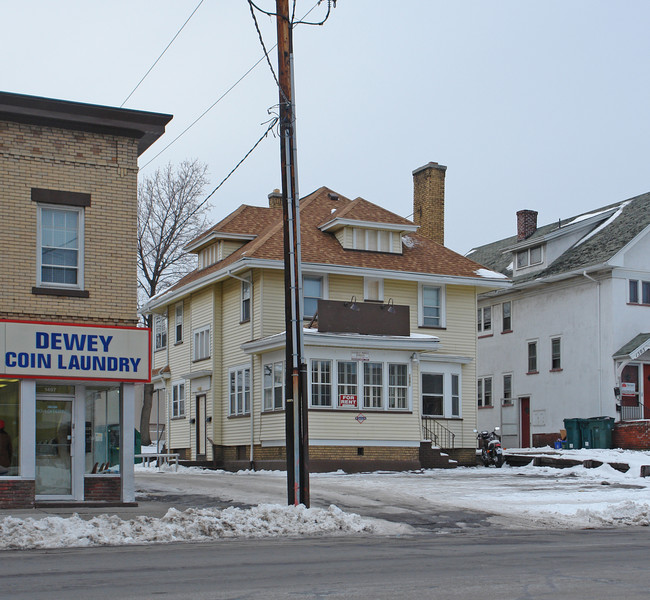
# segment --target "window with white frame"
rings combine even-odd
[[[639,304],[650,305],[650,281],[629,280],[629,303],[634,304]]]
[[[488,407],[493,406],[492,383],[492,377],[482,377],[477,380],[477,387],[478,407]]]
[[[507,332],[512,331],[512,303],[509,301],[502,304],[502,332]]]
[[[383,279],[366,277],[364,279],[364,299],[367,301],[383,301],[384,297],[384,292]]]
[[[178,344],[183,341],[183,302],[180,302],[175,305],[175,343]]]
[[[284,384],[284,379],[283,362],[276,362],[263,365],[263,411],[281,410],[284,406],[283,400]]]
[[[232,368],[229,373],[229,416],[233,416],[250,415],[251,386],[250,385],[250,367]]]
[[[390,363],[388,374],[388,408],[404,410],[408,409],[408,364],[402,364]]]
[[[363,408],[367,409],[372,408],[383,408],[383,363],[377,362],[364,362],[363,401]]]
[[[419,294],[420,314],[420,325],[424,327],[444,327],[444,289],[440,286],[421,285]]]
[[[456,374],[451,374],[451,417],[460,417],[460,376]]]
[[[532,341],[527,343],[527,353],[528,373],[538,373],[537,360],[537,341]]]
[[[185,416],[185,385],[184,381],[178,381],[172,384],[172,418],[179,418]]]
[[[38,265],[37,282],[38,286],[77,289],[83,288],[84,241],[84,207],[58,207],[38,204],[38,248],[37,261]]]
[[[323,407],[332,407],[332,360],[311,360],[311,402],[312,406]]]
[[[251,290],[252,284],[248,281],[241,281],[241,323],[250,321],[251,315]]]
[[[359,250],[363,250],[379,252],[392,252],[393,237],[396,233],[390,231],[384,230],[353,228],[353,233],[352,248]]]
[[[421,373],[422,414],[426,416],[435,416],[444,417],[444,375],[440,373]]]
[[[154,314],[154,350],[156,351],[164,349],[167,347],[167,314]]]
[[[337,361],[337,382],[338,406],[349,407],[354,403],[354,407],[358,407],[358,363],[354,361]],[[345,404],[342,400],[342,396],[348,397]],[[354,396],[356,400],[355,404],[349,397]]]
[[[317,312],[318,304],[318,300],[324,298],[323,291],[323,277],[317,276],[305,275],[303,278],[303,298],[304,318],[312,319]]]
[[[478,308],[477,327],[479,333],[491,332],[492,328],[492,311],[490,306],[482,307]]]
[[[551,370],[556,371],[561,369],[561,337],[551,338]]]
[[[194,356],[193,360],[196,361],[203,360],[209,358],[211,354],[210,349],[210,326],[206,326],[194,331],[193,335],[194,341]]]
[[[503,374],[503,399],[508,401],[512,399],[512,374]]]
[[[531,247],[517,252],[516,257],[516,264],[518,269],[543,263],[543,250],[541,245]]]

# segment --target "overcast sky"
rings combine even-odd
[[[324,184],[349,198],[363,197],[405,217],[412,214],[412,170],[433,160],[447,166],[446,245],[459,252],[515,233],[517,209],[537,209],[541,225],[650,191],[648,160],[650,153],[650,3],[646,0],[607,1],[591,0],[445,0],[340,0],[323,27],[300,26],[294,31],[300,191],[303,196]],[[204,0],[198,11],[124,107],[174,114],[166,134],[140,158],[141,177],[167,163],[196,158],[209,166],[211,191],[261,136],[269,110],[277,106],[278,94],[270,69],[264,60],[195,126],[155,157],[260,59],[262,50],[246,0]],[[198,4],[200,0],[20,0],[0,0],[3,33],[0,39],[2,90],[119,107]],[[212,218],[217,221],[242,204],[267,205],[267,194],[280,185],[279,140],[269,136],[212,199]],[[275,22],[267,16],[258,17],[268,49],[275,44]],[[303,15],[316,4],[316,0],[297,0],[297,14]],[[325,15],[324,4],[309,14],[315,20]],[[257,5],[273,11],[273,0],[258,0]]]

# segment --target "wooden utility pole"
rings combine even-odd
[[[280,134],[284,236],[286,351],[285,416],[288,504],[309,506],[308,431],[308,413],[306,389],[306,367],[303,360],[304,354],[299,203],[293,74],[292,28],[289,15],[288,0],[276,0],[277,21]]]

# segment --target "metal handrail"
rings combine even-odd
[[[422,416],[423,437],[442,449],[455,449],[455,435],[451,430],[435,419],[427,416]]]

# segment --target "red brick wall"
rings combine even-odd
[[[650,421],[636,421],[632,422],[615,423],[612,435],[613,447],[618,448],[640,450],[650,449]]]
[[[4,480],[0,477],[0,509],[7,508],[33,508],[35,499],[35,484],[34,480]]]
[[[100,476],[86,476],[84,482],[84,501],[121,502],[121,478],[118,476],[112,476],[102,475]]]

